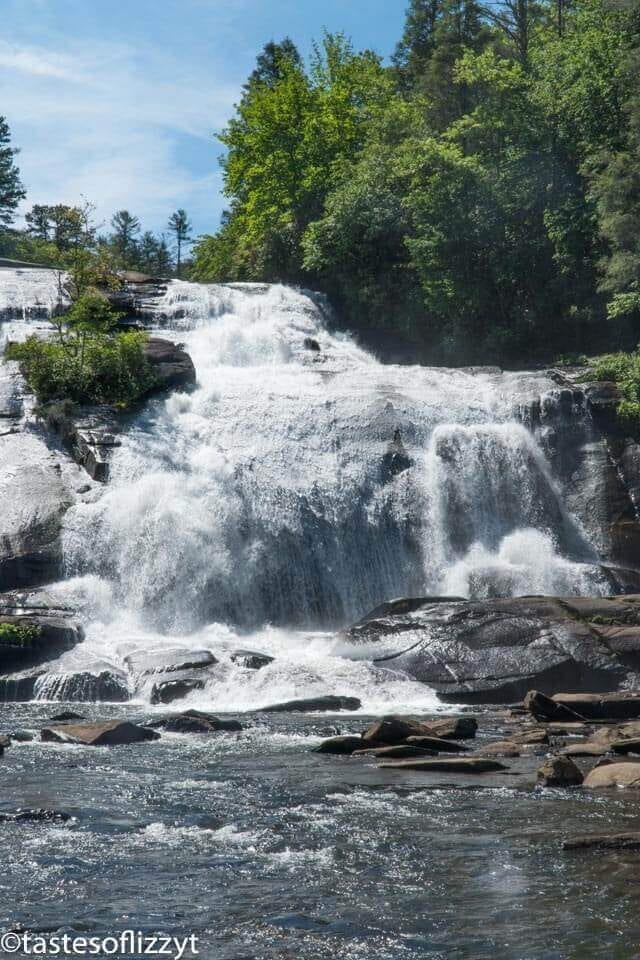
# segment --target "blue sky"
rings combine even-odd
[[[28,191],[27,203],[77,202],[84,196],[97,204],[99,221],[107,222],[114,210],[125,207],[140,216],[144,227],[161,232],[172,209],[185,206],[198,232],[215,230],[224,202],[217,159],[222,149],[212,135],[224,126],[259,51],[266,41],[290,35],[305,55],[324,29],[347,32],[357,48],[370,47],[389,57],[402,28],[406,0],[0,0],[0,115],[7,115],[15,145],[22,147],[18,162]]]

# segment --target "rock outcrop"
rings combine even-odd
[[[90,746],[105,746],[122,745],[156,740],[160,738],[160,734],[154,730],[131,723],[127,721],[116,720],[104,722],[100,721],[91,723],[68,723],[46,727],[41,730],[41,741],[48,742],[79,744]]]
[[[530,597],[465,601],[442,598],[412,598],[383,605],[352,627],[346,635],[351,642],[373,644],[380,652],[375,662],[403,671],[432,687],[444,701],[475,703],[507,703],[517,701],[533,688],[547,694],[562,689],[569,693],[617,691],[623,685],[640,685],[640,594],[603,598]],[[577,720],[581,717],[562,714],[562,718]]]
[[[360,700],[356,697],[327,695],[320,697],[287,701],[261,708],[258,712],[329,712],[352,711],[360,709],[362,705]]]

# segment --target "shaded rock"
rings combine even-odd
[[[82,703],[93,702],[118,703],[127,702],[130,698],[129,690],[125,679],[110,671],[106,670],[96,674],[89,672],[47,673],[38,678],[36,689],[38,696],[44,699],[55,700],[63,702],[78,702]]]
[[[450,758],[403,760],[384,762],[378,765],[382,768],[390,768],[402,770],[417,770],[425,772],[435,772],[440,771],[454,773],[477,774],[508,769],[504,764],[494,760],[475,757],[467,757],[463,758]]]
[[[468,747],[451,740],[440,737],[413,735],[406,739],[407,744],[437,752],[455,753],[459,752],[468,751]]]
[[[520,749],[519,745],[512,741],[499,741],[483,745],[476,750],[476,755],[483,756],[493,756],[516,757],[520,756]]]
[[[29,671],[5,676],[0,676],[0,702],[6,703],[15,702],[28,702],[34,699],[38,679],[43,675],[42,671],[28,672]]]
[[[604,743],[596,743],[591,741],[587,741],[582,743],[572,744],[566,747],[562,751],[562,755],[570,757],[587,757],[592,756],[599,757],[605,755],[610,749],[608,745]]]
[[[196,382],[196,372],[192,359],[178,344],[156,337],[149,337],[144,346],[144,355],[151,367],[156,382],[148,393],[153,393],[169,390],[184,389],[194,386]]]
[[[566,736],[587,734],[593,732],[593,727],[583,722],[556,722],[548,722],[545,727],[547,734],[553,736]]]
[[[318,353],[322,350],[319,343],[316,339],[309,337],[305,337],[303,341],[303,346],[308,350]]]
[[[18,729],[20,730],[13,731],[11,735],[12,740],[19,742],[32,742],[36,737],[36,733],[34,730],[22,729]]]
[[[421,747],[407,743],[381,747],[371,747],[355,751],[354,755],[372,755],[377,757],[398,758],[424,757],[437,755],[437,751]]]
[[[61,811],[50,810],[49,809],[19,809],[14,812],[8,813],[0,813],[0,823],[15,823],[30,822],[57,823],[66,822],[72,819],[71,815]]]
[[[66,722],[80,720],[85,720],[86,718],[82,715],[73,711],[64,711],[49,718],[48,718],[47,722],[51,723],[58,722]]]
[[[360,709],[362,705],[360,700],[354,697],[329,695],[321,697],[287,701],[262,708],[257,712],[325,712],[354,711]]]
[[[341,736],[335,736],[325,740],[321,744],[314,748],[314,752],[321,753],[341,755],[350,755],[363,748],[363,742],[360,736],[343,735]]]
[[[640,762],[615,762],[597,766],[586,775],[583,786],[594,789],[617,787],[640,789]]]
[[[151,691],[150,700],[151,704],[157,704],[162,703],[167,704],[179,699],[182,699],[195,690],[201,690],[205,688],[205,683],[204,679],[197,677],[182,677],[177,679],[173,679],[154,684]]]
[[[568,756],[555,756],[548,759],[539,769],[537,773],[537,778],[539,785],[547,787],[562,787],[580,785],[583,781],[583,776],[581,772],[574,762]]]
[[[147,726],[152,729],[160,729],[167,732],[182,733],[193,733],[238,732],[243,729],[242,724],[234,719],[221,719],[213,715],[193,710],[175,716],[163,718],[149,722]]]
[[[620,597],[583,598],[527,597],[458,601],[447,598],[412,598],[381,605],[347,631],[346,639],[354,643],[376,644],[381,652],[374,661],[396,668],[429,685],[445,702],[512,703],[533,689],[548,694],[561,690],[611,693],[640,677],[640,596],[636,594]],[[550,719],[581,719],[575,715],[555,713]]]
[[[610,721],[640,718],[640,692],[602,694],[598,693],[556,693],[552,697],[548,697],[538,691],[534,690],[526,694],[525,705],[536,718],[556,720],[563,719],[574,719],[584,721]]]
[[[403,443],[400,430],[396,429],[392,440],[382,459],[382,476],[383,482],[387,482],[393,478],[409,469],[414,464],[406,450]]]
[[[240,666],[250,669],[256,670],[268,665],[273,662],[275,658],[263,653],[245,650],[236,650],[230,656],[230,660]]]
[[[42,741],[97,746],[123,745],[160,739],[160,735],[157,731],[131,723],[127,721],[113,720],[115,721],[101,721],[81,724],[77,723],[67,723],[43,728],[40,735]]]
[[[79,643],[84,635],[81,625],[70,617],[20,614],[20,615],[0,614],[0,672],[5,674],[19,671],[27,667],[38,665],[56,658]],[[3,632],[1,625],[6,625],[9,629]]]
[[[640,738],[630,738],[612,742],[611,747],[612,751],[617,754],[627,754],[629,753],[640,754]]]
[[[627,833],[577,836],[565,839],[561,844],[562,849],[569,850],[591,849],[616,850],[640,850],[640,832]]]
[[[471,716],[449,716],[430,720],[427,723],[431,731],[430,735],[444,739],[470,739],[475,737],[478,727],[478,723],[477,719]]]
[[[151,675],[159,673],[167,673],[190,670],[205,669],[219,662],[210,650],[191,651],[183,649],[169,649],[159,651],[132,653],[124,658],[124,663],[131,672],[140,675]]]

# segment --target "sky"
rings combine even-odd
[[[214,134],[224,128],[263,44],[290,35],[305,56],[324,29],[347,33],[357,49],[371,48],[388,58],[401,32],[407,0],[0,0],[0,114],[7,117],[14,145],[21,148],[18,162],[27,192],[26,208],[35,203],[79,203],[84,197],[97,205],[97,222],[106,225],[115,210],[127,208],[141,219],[143,228],[163,232],[170,212],[185,207],[198,233],[215,231],[225,203],[218,160],[222,149]]]

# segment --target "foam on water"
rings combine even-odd
[[[604,592],[595,557],[576,519],[565,511],[561,486],[551,473],[540,443],[544,422],[537,434],[524,427],[531,404],[543,395],[542,413],[553,410],[557,388],[544,374],[381,365],[350,338],[327,330],[322,300],[279,285],[200,285],[173,281],[154,310],[158,325],[177,330],[197,368],[197,390],[153,401],[125,435],[113,458],[110,483],[93,502],[77,502],[64,521],[64,551],[70,582],[57,588],[81,604],[89,623],[86,642],[60,659],[60,670],[121,668],[127,653],[170,645],[213,650],[220,661],[204,692],[192,694],[191,702],[223,709],[249,709],[279,700],[322,693],[355,694],[371,710],[434,705],[434,697],[419,685],[362,662],[346,660],[332,630],[359,617],[385,599],[408,594],[443,593],[471,596]],[[254,648],[275,655],[277,662],[257,672],[235,667],[227,657],[234,647]]]

